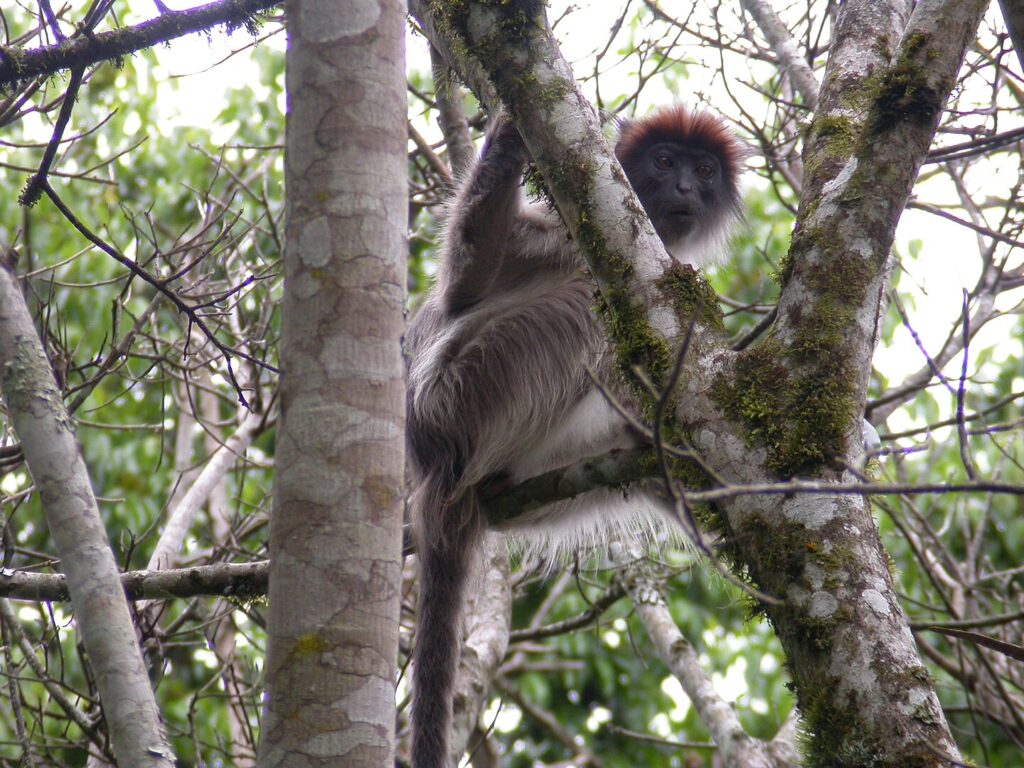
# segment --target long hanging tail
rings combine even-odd
[[[454,682],[461,645],[461,618],[463,598],[471,564],[472,553],[480,533],[480,514],[476,494],[472,490],[455,499],[449,497],[449,485],[435,477],[426,479],[420,486],[414,504],[417,509],[417,556],[419,564],[419,597],[418,620],[414,651],[412,721],[412,768],[450,768],[449,738],[452,722],[452,701]]]

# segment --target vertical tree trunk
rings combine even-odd
[[[274,506],[270,535],[268,693],[259,760],[260,766],[384,766],[392,760],[394,721],[394,667],[397,653],[404,456],[404,384],[400,340],[403,328],[407,211],[406,188],[406,115],[404,58],[405,8],[394,0],[358,0],[346,4],[298,3],[289,7],[287,67],[288,119],[286,147],[287,221],[281,352],[283,368]]]

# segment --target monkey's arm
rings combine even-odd
[[[518,131],[505,115],[499,115],[491,128],[482,153],[462,187],[451,212],[448,226],[442,294],[444,309],[451,314],[456,314],[478,302],[490,293],[501,266],[516,217],[521,207],[520,183],[528,155]]]

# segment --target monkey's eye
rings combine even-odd
[[[664,154],[660,154],[655,156],[653,161],[656,168],[660,170],[670,170],[673,166],[673,159],[668,155]]]
[[[713,166],[707,163],[703,163],[697,166],[696,171],[698,177],[704,180],[710,180],[715,174],[715,170]]]

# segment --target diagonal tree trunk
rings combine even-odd
[[[61,561],[75,613],[75,620],[95,677],[115,757],[120,765],[142,768],[171,768],[175,760],[161,728],[160,718],[119,577],[83,458],[71,427],[71,423],[11,265],[0,262],[0,387],[29,469],[40,494],[47,523]]]
[[[841,7],[828,67],[805,149],[806,178],[797,229],[783,278],[778,321],[768,340],[740,354],[729,350],[719,330],[706,285],[686,270],[672,268],[644,218],[627,213],[639,209],[552,37],[542,11],[470,2],[454,7],[415,1],[411,5],[431,40],[487,104],[503,102],[514,119],[570,230],[579,242],[609,310],[617,340],[651,366],[670,364],[671,352],[658,338],[674,341],[696,313],[685,369],[675,395],[677,423],[666,428],[696,448],[713,483],[746,484],[801,475],[832,483],[856,481],[845,468],[860,451],[864,395],[894,230],[986,3],[982,1],[851,0]],[[809,764],[824,766],[931,766],[960,758],[899,604],[866,499],[825,494],[755,498],[723,503],[707,520],[718,528],[737,568],[773,599],[764,605],[786,651],[809,738]]]

